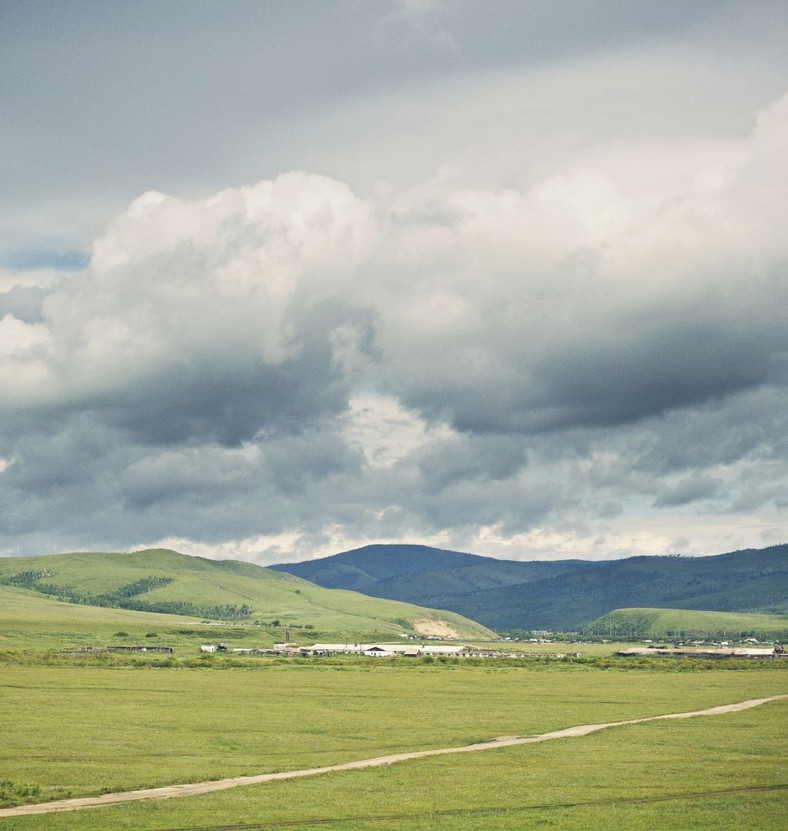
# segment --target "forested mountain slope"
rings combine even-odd
[[[352,581],[353,587],[367,594],[453,610],[497,630],[517,628],[573,629],[586,624],[614,609],[636,607],[663,607],[681,609],[773,613],[788,612],[788,544],[761,549],[751,549],[704,557],[644,556],[612,561],[565,560],[520,562],[499,560],[420,546],[377,545],[305,563],[276,565],[277,570],[306,575],[319,584],[342,588],[344,580]]]

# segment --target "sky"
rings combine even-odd
[[[376,542],[420,543],[507,559],[617,558],[635,555],[704,555],[787,542],[788,484],[788,3],[663,0],[288,0],[167,0],[2,0],[0,21],[0,556],[164,546],[190,554],[271,563],[309,559]]]

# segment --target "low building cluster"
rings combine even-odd
[[[775,658],[784,658],[788,657],[781,647],[777,646],[773,648],[737,648],[667,647],[649,647],[645,648],[635,647],[622,650],[615,653],[620,656],[641,657],[664,656],[673,657],[716,658],[714,659],[733,658],[764,659]]]
[[[117,645],[111,645],[113,646],[99,647],[88,646],[75,649],[64,650],[73,654],[86,653],[156,653],[169,654],[173,653],[173,648],[166,646]]]
[[[406,643],[366,644],[362,643],[344,644],[319,643],[308,647],[299,647],[300,653],[306,655],[318,655],[357,654],[369,657],[423,657],[427,656],[440,657],[498,657],[501,653],[496,650],[484,649],[462,645],[421,644],[410,642]]]
[[[351,643],[317,643],[310,646],[300,646],[294,643],[277,643],[271,648],[233,648],[234,654],[291,657],[319,657],[343,655],[362,655],[368,657],[451,657],[456,658],[479,657],[487,658],[506,657],[514,657],[500,651],[462,645],[448,645],[417,643]],[[217,651],[206,649],[204,644],[201,651]]]

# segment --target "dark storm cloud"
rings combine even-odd
[[[501,480],[511,477],[520,471],[525,462],[526,448],[516,437],[498,436],[469,436],[434,442],[423,451],[418,466],[426,491],[441,492],[449,485],[460,480]]]
[[[119,520],[115,477],[118,471],[139,457],[140,451],[123,443],[120,437],[90,416],[83,414],[62,420],[58,431],[47,433],[31,432],[13,442],[13,454],[0,479],[0,491],[5,509],[3,513],[3,532],[5,545],[11,548],[49,537],[74,543],[81,539],[94,542],[101,537],[107,526]],[[20,553],[34,553],[32,549]]]
[[[555,353],[533,358],[529,353],[526,333],[520,356],[491,346],[488,362],[498,367],[485,377],[469,375],[465,383],[439,375],[413,389],[404,380],[402,393],[405,400],[431,414],[449,413],[456,429],[472,432],[537,432],[581,426],[613,426],[716,399],[777,380],[776,365],[778,356],[788,348],[788,331],[779,318],[788,300],[788,288],[783,298],[766,299],[758,331],[737,332],[736,310],[731,308],[728,326],[712,327],[697,319],[684,322],[666,318],[660,327],[653,317],[641,330],[620,319],[613,307],[607,320],[599,322],[598,332],[583,332],[583,322],[576,324],[581,333],[567,331],[567,345],[559,344]]]
[[[742,459],[752,459],[764,462],[780,462],[788,458],[788,391],[784,387],[766,386],[720,401],[713,401],[703,406],[672,412],[659,419],[651,421],[629,439],[629,445],[633,470],[661,476],[708,466],[730,466]]]
[[[331,363],[330,344],[311,335],[308,344],[301,343],[298,357],[273,367],[261,360],[240,362],[212,360],[210,356],[199,362],[191,362],[180,371],[178,367],[169,367],[157,376],[146,378],[143,383],[97,400],[94,408],[110,423],[130,433],[140,442],[159,445],[177,445],[183,442],[218,442],[227,446],[237,446],[252,439],[261,431],[271,434],[299,432],[313,419],[342,412],[347,404],[348,388]]]
[[[183,445],[156,449],[133,443],[127,433],[110,428],[93,416],[81,415],[64,420],[59,431],[51,434],[32,433],[15,443],[15,456],[0,478],[0,493],[9,510],[4,512],[3,531],[4,546],[13,551],[15,545],[39,544],[46,535],[63,540],[57,547],[77,548],[133,544],[135,540],[177,536],[217,542],[232,536],[279,531],[282,522],[299,522],[317,527],[338,496],[337,490],[350,487],[359,492],[360,459],[331,428],[298,437],[283,437],[261,445],[247,444],[241,448],[227,448],[217,444]],[[35,552],[26,547],[22,554]]]
[[[715,309],[713,298],[706,305],[679,311],[660,319],[660,311],[654,310],[637,322],[620,318],[613,312],[601,332],[591,333],[585,343],[574,342],[568,351],[540,361],[533,371],[533,385],[537,391],[536,407],[530,406],[528,391],[524,394],[523,411],[540,411],[539,399],[544,397],[549,408],[544,426],[550,428],[550,414],[554,412],[558,426],[617,424],[719,398],[775,380],[775,358],[788,347],[788,334],[780,319],[779,309],[788,301],[787,282],[780,292],[763,298],[757,331],[742,331],[738,323],[740,308]],[[703,318],[718,311],[724,319],[708,322]],[[690,315],[689,319],[681,320],[681,314]]]
[[[170,539],[209,546],[231,545],[248,558],[289,544],[308,555],[312,546],[414,536],[464,548],[480,544],[555,557],[561,545],[602,555],[692,549],[699,539],[733,547],[775,534],[788,486],[788,326],[788,255],[783,218],[788,175],[788,98],[784,97],[784,5],[770,3],[524,3],[232,3],[230,4],[5,3],[0,11],[0,75],[6,82],[2,172],[8,207],[0,241],[13,255],[0,272],[0,499],[5,507],[0,549],[13,553],[146,544]]]
[[[720,481],[708,476],[696,475],[683,479],[664,491],[655,502],[655,507],[673,507],[687,504],[702,499],[713,497],[719,492]]]

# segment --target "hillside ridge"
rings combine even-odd
[[[274,569],[304,576],[320,585],[345,586],[345,581],[353,581],[354,588],[367,594],[453,610],[497,630],[522,629],[576,629],[616,609],[628,607],[663,607],[715,611],[779,614],[788,612],[788,544],[695,557],[661,556],[638,556],[616,560],[511,561],[422,547],[418,566],[412,563],[415,546],[374,545],[298,564],[278,564]],[[372,567],[364,561],[369,555]]]
[[[79,552],[31,557],[0,558],[0,585],[28,590],[42,597],[81,605],[106,607],[219,620],[270,623],[273,619],[283,626],[294,626],[349,633],[381,633],[418,632],[440,627],[456,632],[458,637],[487,637],[492,634],[488,629],[453,612],[341,590],[327,589],[293,575],[246,562],[195,557],[166,549],[147,549],[128,553],[98,552]]]

